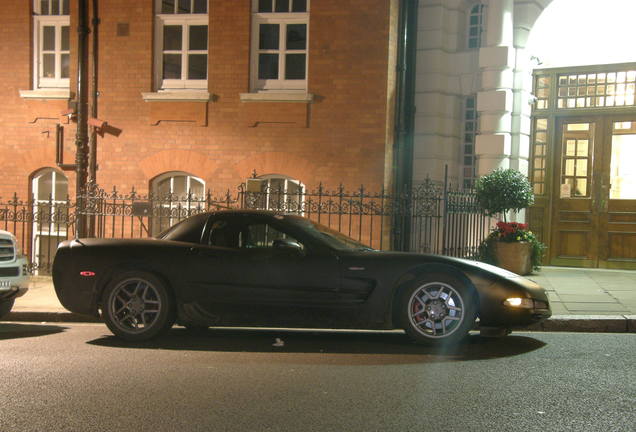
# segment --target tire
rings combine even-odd
[[[433,273],[424,276],[413,282],[402,292],[399,303],[399,317],[403,328],[407,334],[414,342],[431,345],[454,344],[465,338],[474,325],[477,315],[478,303],[475,289],[467,279],[452,274],[438,273]]]
[[[14,299],[9,300],[0,302],[0,319],[4,318],[7,314],[8,315],[12,308],[14,304]]]
[[[175,302],[165,283],[156,276],[150,273],[137,271],[130,271],[119,275],[110,282],[105,289],[102,298],[102,315],[106,324],[113,334],[127,341],[146,341],[161,335],[171,328],[175,321],[176,313]]]

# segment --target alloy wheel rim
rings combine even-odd
[[[134,278],[125,280],[119,283],[113,291],[110,297],[109,308],[111,317],[113,322],[118,328],[127,333],[142,333],[150,328],[157,320],[162,308],[162,303],[158,291],[155,286],[143,279]]]
[[[431,282],[418,287],[411,296],[408,303],[408,314],[411,325],[418,332],[424,336],[430,338],[441,338],[448,337],[460,327],[465,315],[464,313],[465,309],[463,300],[459,292],[450,285],[442,282]]]

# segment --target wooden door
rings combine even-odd
[[[636,116],[608,118],[604,125],[603,157],[601,170],[602,174],[598,187],[599,233],[599,268],[636,269]]]
[[[549,264],[556,265],[583,267],[597,267],[599,255],[599,219],[597,187],[601,180],[600,163],[602,146],[597,144],[602,140],[602,118],[559,118],[556,123],[556,142],[554,166],[552,229],[549,256]]]
[[[549,257],[550,264],[567,266],[636,269],[636,117],[590,117],[558,119],[556,123],[557,136],[554,163],[554,172],[552,224]]]

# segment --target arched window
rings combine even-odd
[[[188,173],[175,171],[162,174],[151,181],[150,188],[153,199],[153,214],[151,232],[155,235],[168,228],[175,223],[191,215],[200,210],[205,210],[205,182],[201,179],[194,176]]]
[[[287,176],[274,174],[264,175],[248,180],[248,192],[256,192],[257,196],[253,203],[255,207],[271,210],[302,213],[302,204],[304,200],[305,187],[300,181]]]
[[[468,20],[467,45],[468,49],[479,49],[482,45],[482,35],[484,31],[484,26],[485,6],[481,2],[471,7]]]
[[[60,242],[67,239],[68,233],[69,208],[68,203],[68,180],[65,175],[51,168],[45,168],[32,175],[31,186],[33,197],[33,237],[32,242],[33,260],[38,274],[49,274],[54,255]]]
[[[184,172],[169,172],[161,175],[152,180],[151,185],[151,189],[156,197],[165,197],[169,194],[178,199],[187,199],[188,192],[192,194],[193,199],[201,199],[204,195],[205,184],[203,180]]]
[[[37,172],[32,179],[32,190],[35,201],[42,203],[48,203],[49,201],[58,202],[63,202],[67,200],[68,196],[68,180],[65,175],[51,168],[46,168]]]

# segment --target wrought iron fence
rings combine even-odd
[[[261,188],[239,187],[239,202],[241,208],[265,209],[302,215],[339,231],[365,244],[378,249],[395,249],[394,237],[406,234],[408,238],[402,249],[422,253],[435,253],[463,257],[471,257],[475,255],[479,244],[489,233],[492,220],[480,211],[473,191],[457,189],[446,183],[427,180],[407,194],[400,196],[393,196],[383,189],[379,192],[368,191],[364,186],[349,192],[341,184],[336,190],[329,190],[320,185],[317,189],[309,191],[301,189],[290,194],[281,188],[270,188],[265,185]]]
[[[202,197],[189,192],[186,196],[140,194],[133,188],[131,192],[122,194],[115,188],[108,193],[94,184],[74,202],[69,199],[62,201],[30,199],[22,202],[16,194],[6,202],[0,198],[0,228],[14,233],[31,261],[33,270],[41,274],[49,274],[57,243],[76,236],[76,219],[80,216],[85,217],[89,235],[104,238],[140,238],[153,236],[177,222],[195,214],[221,209],[265,209],[301,215],[328,226],[374,248],[381,249],[395,249],[394,238],[407,235],[407,240],[400,249],[424,253],[438,253],[461,257],[470,257],[474,255],[480,242],[488,233],[493,222],[479,211],[473,191],[463,191],[450,187],[447,182],[441,183],[428,180],[403,196],[393,196],[383,189],[378,192],[370,191],[363,187],[348,192],[343,185],[331,190],[321,186],[311,191],[300,188],[291,193],[281,188],[272,188],[263,183],[248,182],[239,186],[237,193],[226,192],[218,199],[209,191]]]

